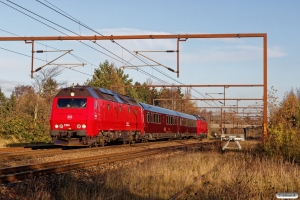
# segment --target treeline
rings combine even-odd
[[[32,85],[20,85],[16,86],[10,97],[6,97],[0,88],[0,146],[8,142],[50,142],[49,131],[49,117],[51,108],[52,100],[60,88],[73,84],[65,82],[57,82],[56,77],[62,72],[58,67],[52,68],[45,68],[36,73],[33,80]],[[100,87],[108,89],[112,86],[120,86],[111,88],[115,92],[130,96],[141,102],[152,104],[166,108],[191,114],[200,114],[196,106],[196,102],[188,100],[191,96],[190,90],[183,91],[179,88],[158,88],[150,87],[152,83],[151,79],[147,79],[144,83],[137,82],[133,83],[133,79],[121,69],[116,67],[113,63],[109,63],[107,60],[102,63],[94,71],[92,79],[87,79],[84,85],[88,85],[96,87]],[[181,99],[183,100],[155,100],[158,99]],[[121,87],[123,86],[144,86],[142,87]]]
[[[300,89],[292,90],[286,93],[284,99],[280,102],[278,102],[277,97],[275,97],[276,90],[273,87],[269,94],[268,101],[269,117],[268,136],[266,140],[265,149],[270,155],[283,157],[291,161],[295,161],[300,163],[300,107]]]

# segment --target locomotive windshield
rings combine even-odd
[[[60,108],[86,108],[87,99],[85,98],[59,98],[58,100],[57,107]]]

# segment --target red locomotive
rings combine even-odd
[[[62,89],[53,99],[52,109],[50,119],[50,134],[55,144],[62,145],[103,145],[109,142],[120,140],[124,142],[144,141],[165,138],[172,138],[176,139],[193,137],[198,138],[207,134],[207,123],[203,117],[190,115],[175,111],[138,102],[130,97],[115,93],[107,89],[101,88],[95,88],[88,86],[77,86]]]

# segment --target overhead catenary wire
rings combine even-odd
[[[0,49],[11,52],[17,54],[27,57],[30,57],[31,59],[31,55],[27,55],[22,53],[11,50],[1,47],[0,48]],[[60,65],[56,67],[63,67],[70,70],[76,71],[76,72],[80,73],[90,76],[92,75],[76,70],[75,70],[69,67],[65,67],[65,66]],[[38,58],[34,58],[35,60],[44,61],[42,62],[46,62],[48,61]]]
[[[8,0],[7,1],[9,2],[37,16],[59,27],[68,31],[84,38],[84,37],[64,27],[33,12],[15,3]],[[119,60],[101,51],[100,51],[81,41],[77,41],[107,56],[124,64],[124,62],[128,63],[127,61],[100,45],[96,43],[95,44],[107,51],[118,58],[122,60],[122,61]],[[65,35],[69,36],[61,31],[37,19],[13,7],[1,1],[1,3],[2,3],[12,8],[41,23]],[[170,84],[165,81],[156,77],[152,74],[150,74],[147,72],[143,70],[137,68],[136,70],[142,73],[159,81],[167,84]],[[155,68],[153,68],[157,71],[161,73],[171,79],[179,83],[185,85],[179,81],[176,80],[159,70]],[[127,49],[120,45],[114,41],[113,42],[115,43],[125,50],[134,55],[134,54]],[[202,96],[205,97],[205,96],[196,90],[192,88],[195,91]],[[84,25],[79,21],[77,19],[77,22],[75,21],[77,23],[79,22],[81,26],[82,25]],[[92,29],[86,26],[86,28],[88,28],[91,30],[96,31]],[[145,63],[145,61],[139,58],[139,60],[140,60]],[[211,106],[210,104],[205,101],[204,102]],[[132,65],[133,67],[135,66],[130,63],[128,64]],[[103,35],[101,34],[97,32],[98,34]]]
[[[79,35],[76,33],[49,20],[25,8],[19,5],[8,0],[6,0],[13,4],[41,18],[58,26],[79,36],[84,38],[84,37]],[[45,25],[67,36],[69,36],[61,31],[43,22],[13,7],[1,1],[0,2],[15,10]],[[124,63],[122,64],[128,63],[127,61],[123,59],[121,59],[125,61],[125,63],[97,49],[83,42],[78,40],[78,42],[79,42],[101,53],[119,62]],[[148,73],[143,70],[139,69],[135,69],[138,71],[146,75],[163,83],[168,84],[167,82]],[[96,43],[95,44],[97,45],[101,47],[103,47],[102,46]],[[130,62],[129,64],[133,66]],[[116,55],[116,56],[120,58],[120,57]],[[104,46],[103,48],[105,49]],[[93,42],[92,40],[91,42]]]
[[[38,0],[35,0],[38,2],[52,10],[67,18],[76,23],[100,35],[109,39],[110,39],[97,31],[93,29],[87,25],[83,23],[74,17],[64,11],[56,6],[52,4],[46,0],[44,1],[46,2],[52,6],[52,7],[49,6],[42,2]],[[132,55],[137,58],[141,61],[148,65],[150,65],[147,61],[139,56],[130,51],[126,48],[121,45],[117,42],[112,40],[113,44],[114,43]],[[185,84],[182,83],[171,77],[162,71],[152,66],[149,66],[153,69],[157,71],[167,77],[178,83],[185,85]],[[193,90],[205,98],[205,95],[204,95],[198,91],[192,88]],[[205,102],[206,103],[210,105],[209,103]],[[55,7],[57,9],[54,9]],[[215,101],[214,103],[216,104]],[[53,6],[54,8],[52,8]]]
[[[71,55],[79,61],[81,62],[85,62],[93,66],[98,67],[98,66],[92,63],[91,63],[88,61],[78,56],[73,53],[68,53]],[[47,49],[48,47],[53,49],[56,50],[61,50],[54,47],[38,42],[36,42],[36,43],[46,47]],[[0,31],[2,31],[10,34],[16,36],[21,37],[21,36],[11,32],[4,30],[0,28]]]
[[[15,3],[8,0],[7,1],[9,2],[39,17],[49,22],[54,24],[59,27],[71,32],[79,36],[78,34],[66,28],[59,25],[58,24],[51,21],[25,8]],[[14,9],[39,22],[61,33],[68,36],[68,35],[57,29],[27,14],[5,3],[1,1],[1,3],[2,3]],[[167,82],[152,75],[140,69],[135,69],[138,71],[155,79],[160,81],[161,82],[168,84]],[[97,49],[94,48],[87,44],[80,41],[78,42],[82,42],[81,43],[88,46],[95,50],[96,50],[103,54],[116,60],[122,63],[125,63],[116,59],[102,52]],[[96,43],[97,45],[111,53],[117,57],[120,58],[120,57],[116,55],[100,45]],[[196,92],[198,93],[204,97],[202,94],[197,91]],[[181,82],[174,80],[177,82],[182,84]],[[123,48],[127,51],[128,51],[126,48],[122,47]],[[206,102],[206,103],[210,105],[210,104]],[[132,65],[131,63],[128,64]],[[129,63],[126,61],[125,61],[125,62]],[[122,57],[121,59],[123,60]]]

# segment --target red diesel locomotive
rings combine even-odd
[[[172,138],[176,139],[192,137],[197,138],[207,135],[207,123],[203,117],[190,115],[175,111],[138,102],[130,97],[115,93],[107,89],[101,88],[95,88],[88,86],[77,86],[65,88],[60,90],[53,100],[52,108],[50,118],[50,134],[55,144],[62,145],[103,145],[106,143],[119,140],[123,141],[124,143],[129,142],[153,140],[163,138]]]

